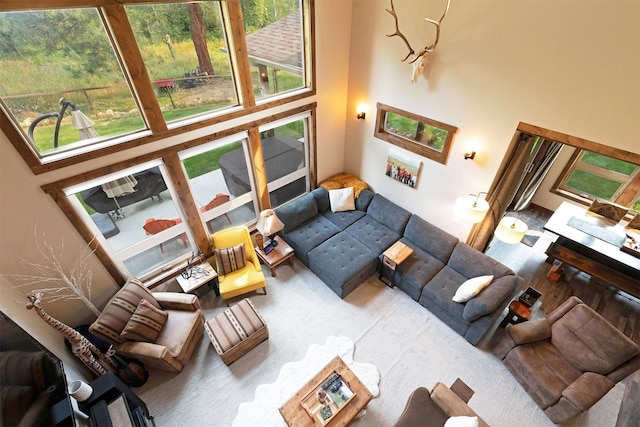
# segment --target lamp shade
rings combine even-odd
[[[272,209],[267,209],[260,212],[256,226],[256,228],[262,235],[267,236],[272,236],[284,228],[284,224],[281,222]]]
[[[528,229],[528,226],[522,220],[512,217],[503,217],[494,233],[495,237],[508,244],[516,244],[521,241]]]
[[[484,199],[478,198],[480,196],[470,195],[461,199],[456,205],[455,215],[461,219],[468,222],[477,223],[481,222],[484,218],[489,209],[489,203]]]

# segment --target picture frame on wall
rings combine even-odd
[[[415,188],[418,178],[420,167],[422,162],[418,159],[408,155],[394,148],[390,148],[388,154],[385,170],[385,175],[392,179],[410,187]]]

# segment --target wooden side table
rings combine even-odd
[[[196,266],[209,274],[201,272],[196,269],[190,277],[186,278],[181,275],[177,276],[176,279],[184,293],[196,293],[195,291],[207,283],[211,283],[214,289],[216,296],[220,296],[218,284],[218,274],[208,261]]]
[[[280,236],[275,236],[274,240],[278,243],[269,254],[265,253],[263,248],[257,247],[255,248],[257,255],[261,262],[268,266],[270,268],[272,277],[276,277],[275,267],[288,260],[290,265],[293,266],[294,249],[289,246]]]
[[[407,259],[413,252],[412,248],[399,241],[397,241],[382,254],[383,256],[382,261],[379,266],[379,279],[384,283],[391,287],[395,287],[395,273],[398,265]],[[384,275],[382,271],[386,268],[392,272],[391,278],[388,283],[383,279]]]
[[[515,324],[527,321],[531,314],[531,309],[521,302],[516,300],[517,301],[513,301],[509,304],[508,313],[500,324],[500,327],[504,328],[510,323]]]

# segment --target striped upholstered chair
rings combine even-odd
[[[138,279],[129,279],[125,284],[108,302],[96,321],[90,327],[90,332],[98,337],[111,343],[118,354],[136,359],[142,362],[146,368],[153,368],[173,372],[180,372],[191,356],[197,344],[203,335],[204,325],[204,317],[199,301],[195,295],[169,292],[150,292]]]

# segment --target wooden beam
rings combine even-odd
[[[267,179],[261,142],[260,134],[258,128],[254,127],[249,130],[249,139],[252,156],[254,176],[258,198],[259,206],[261,210],[267,209],[271,207],[267,184]]]

